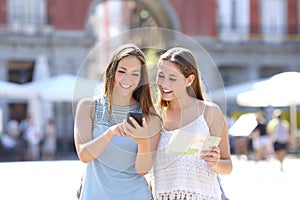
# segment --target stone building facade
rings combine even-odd
[[[101,0],[38,0],[34,1],[28,0],[0,0],[0,80],[5,80],[22,84],[31,81],[36,59],[40,54],[46,55],[49,67],[50,76],[66,73],[75,74],[91,49],[95,44],[109,38],[115,33],[140,27],[155,26],[179,31],[192,38],[204,47],[215,63],[223,79],[225,86],[270,76],[283,71],[300,71],[300,0],[162,0],[105,1]],[[68,103],[54,103],[54,110],[56,122],[59,132],[60,149],[66,151],[72,148],[73,123],[72,104]],[[23,119],[28,111],[27,101],[0,99],[0,104],[3,114],[4,129],[7,121],[11,118]],[[228,107],[237,108],[234,102],[228,102]],[[87,70],[85,75],[89,77],[93,74]]]

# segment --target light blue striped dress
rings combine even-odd
[[[116,135],[111,142],[97,159],[87,163],[83,184],[81,198],[83,200],[151,200],[151,193],[144,177],[136,173],[135,166],[135,162],[137,154],[137,143],[130,139],[125,137],[120,137]],[[112,113],[109,117],[108,111],[109,105],[106,98],[96,100],[96,111],[93,123],[93,138],[97,137],[104,132],[111,126],[123,121],[126,117],[128,111],[141,111],[141,106],[137,104],[127,107],[112,106]]]

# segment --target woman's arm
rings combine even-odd
[[[209,155],[204,158],[206,161],[209,167],[217,173],[221,175],[226,175],[231,173],[232,169],[232,163],[230,155],[229,141],[228,136],[228,129],[225,117],[220,109],[217,105],[213,104],[208,106],[207,119],[211,134],[212,135],[221,137],[221,140],[218,147],[212,149],[212,150]]]
[[[78,104],[75,117],[74,130],[74,137],[77,154],[80,160],[85,163],[89,162],[93,160],[99,156],[110,142],[116,133],[118,127],[116,126],[112,127],[98,137],[94,139],[92,137],[92,127],[93,119],[95,108],[95,104],[94,100],[90,99],[82,99]]]
[[[148,135],[148,142],[138,144],[138,151],[136,161],[136,167],[135,165],[136,170],[140,175],[144,175],[148,173],[151,170],[153,163],[154,158],[157,148],[160,137],[160,134],[162,123],[159,117],[155,116],[151,116],[149,120],[148,121],[147,129]]]
[[[138,145],[137,158],[136,156],[135,168],[138,174],[142,176],[146,174],[151,170],[153,163],[154,158],[160,137],[161,125],[162,124],[160,118],[157,116],[152,115],[147,118],[147,120],[143,120],[143,127],[139,127],[137,123],[133,121],[133,122],[136,127],[137,128],[132,130],[130,126],[131,131],[128,132],[127,136],[134,140]]]

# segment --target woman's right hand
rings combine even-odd
[[[107,133],[108,136],[112,138],[113,137],[116,135],[121,136],[119,137],[123,137],[127,135],[126,134],[123,129],[123,123],[121,123],[123,122],[119,123],[110,127],[108,132]]]

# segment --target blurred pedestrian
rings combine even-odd
[[[253,146],[255,160],[256,162],[262,160],[267,160],[272,150],[271,151],[272,146],[271,142],[270,137],[267,133],[267,128],[266,121],[264,117],[261,113],[257,113],[256,116],[257,122],[258,124],[257,125],[251,134],[252,136],[252,148]]]
[[[29,125],[26,130],[25,133],[25,139],[27,143],[28,148],[27,149],[27,156],[29,156],[25,159],[30,160],[39,160],[40,158],[40,145],[41,137],[40,132],[38,128],[35,124],[32,118],[29,121]]]
[[[4,133],[1,138],[1,142],[4,149],[6,155],[9,160],[16,160],[16,153],[19,142],[18,143],[18,138],[20,133],[19,128],[19,124],[17,120],[12,119],[8,121],[8,122],[6,130]]]
[[[282,172],[283,170],[283,162],[287,152],[289,146],[290,138],[290,128],[289,123],[287,120],[283,119],[283,117],[281,109],[275,109],[273,112],[273,119],[269,121],[267,128],[268,133],[270,134],[273,142],[273,145],[276,158],[278,159],[280,163],[280,168]]]
[[[148,173],[152,166],[154,154],[159,139],[161,126],[161,121],[154,109],[150,91],[146,61],[143,53],[139,48],[132,44],[127,44],[121,46],[116,50],[107,67],[105,74],[104,96],[99,97],[95,100],[91,99],[84,99],[80,101],[77,107],[75,119],[74,135],[76,148],[78,157],[82,162],[87,163],[85,171],[80,199],[85,200],[95,199],[116,200],[151,200],[151,192],[144,175]],[[135,127],[131,126],[126,120],[128,112],[142,112],[144,117],[140,126],[134,118],[129,118]]]
[[[44,134],[44,140],[42,146],[42,159],[47,160],[53,160],[55,157],[57,145],[56,131],[56,127],[53,119],[48,119],[47,123],[45,127]]]
[[[26,138],[26,132],[29,125],[31,119],[32,121],[30,113],[29,115],[28,113],[25,118],[21,120],[20,124],[19,122],[20,137],[19,135],[20,143],[20,154],[21,160],[28,160],[28,142]]]
[[[236,119],[234,117],[232,112],[228,111],[226,115],[226,119],[228,130],[231,128],[236,121]],[[235,153],[234,140],[236,138],[229,133],[228,135],[229,139],[230,151],[231,154],[234,154]]]

